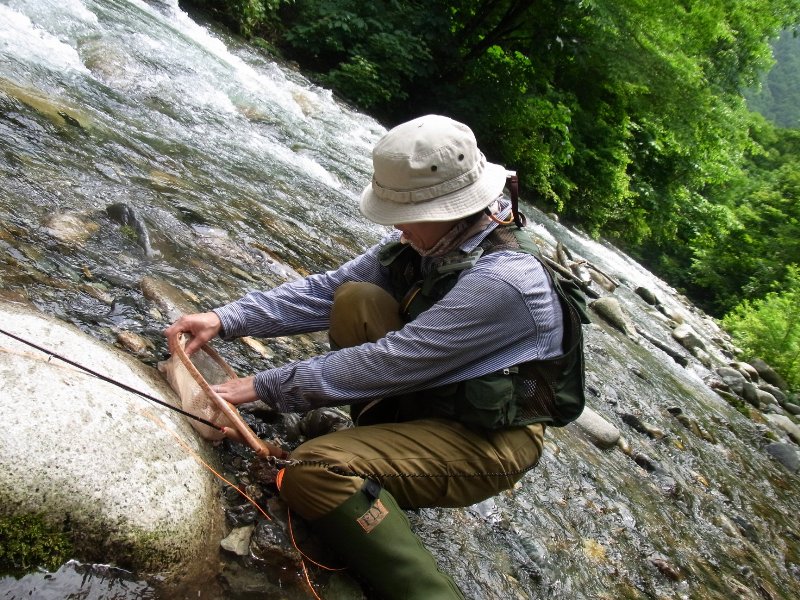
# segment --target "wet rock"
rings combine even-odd
[[[746,379],[738,370],[730,367],[719,367],[716,371],[722,380],[723,383],[736,395],[742,396]]]
[[[650,556],[650,562],[666,577],[674,581],[682,579],[679,569],[676,567],[668,560],[664,557],[660,556]]]
[[[645,287],[640,286],[635,289],[635,293],[643,299],[648,305],[655,306],[661,303],[653,292]]]
[[[302,419],[301,415],[297,413],[280,413],[278,428],[281,434],[281,437],[291,443],[295,443],[300,441],[305,437],[300,427],[300,423]]]
[[[196,308],[181,290],[165,281],[152,277],[144,277],[140,285],[143,295],[148,299],[155,303],[158,308],[171,323],[184,314],[191,314],[197,312]]]
[[[70,523],[75,558],[123,564],[138,570],[162,573],[167,579],[199,575],[217,553],[222,524],[217,481],[192,455],[212,465],[218,462],[182,416],[112,384],[81,373],[55,359],[39,358],[26,345],[9,338],[2,344],[17,352],[0,354],[0,419],[4,424],[0,456],[0,504],[8,515],[41,513],[49,523]],[[178,400],[157,372],[112,346],[104,344],[68,324],[19,305],[0,303],[0,318],[7,330],[55,351],[114,380],[177,406]]]
[[[123,330],[117,332],[116,339],[124,348],[134,353],[134,354],[145,355],[152,353],[155,349],[153,342],[136,333],[129,331]]]
[[[784,391],[788,390],[788,386],[785,380],[769,365],[762,359],[757,358],[750,361],[750,363],[762,379],[768,383],[775,386]]]
[[[273,484],[276,480],[279,468],[272,460],[260,458],[251,463],[248,472],[252,479],[262,485],[266,485]]]
[[[718,514],[715,519],[716,523],[725,534],[729,536],[734,538],[738,538],[741,536],[739,528],[736,525],[730,518],[723,514]]]
[[[691,326],[682,323],[673,329],[672,334],[673,338],[685,348],[694,354],[698,351],[705,351],[706,347],[705,344],[699,335]]]
[[[595,266],[587,263],[587,269],[589,273],[591,280],[604,290],[610,293],[615,291],[619,287],[620,283],[601,271]]]
[[[701,364],[707,368],[711,368],[713,361],[711,356],[705,349],[701,348],[696,348],[692,350],[692,353],[697,359]]]
[[[626,455],[631,456],[632,454],[632,447],[628,440],[621,436],[616,443],[617,448]]]
[[[657,307],[658,311],[660,312],[670,320],[676,324],[680,324],[684,323],[686,317],[680,312],[670,307],[663,304],[658,304]]]
[[[135,209],[124,203],[116,203],[106,207],[106,212],[110,219],[125,228],[129,228],[132,232],[138,245],[145,251],[146,256],[151,257],[156,256],[157,252],[151,246],[149,234],[146,224],[139,214]]]
[[[756,388],[755,393],[757,399],[758,405],[777,405],[779,404],[776,398],[770,393],[766,391]]]
[[[242,527],[246,525],[250,525],[255,523],[261,514],[252,503],[246,502],[246,503],[234,506],[227,507],[225,510],[226,519],[230,525],[236,528]]]
[[[333,408],[321,408],[310,411],[303,416],[299,423],[299,430],[309,439],[332,432],[353,427],[353,423],[349,416],[339,409]]]
[[[255,525],[248,525],[246,526],[234,528],[225,538],[221,540],[220,545],[224,550],[231,552],[239,556],[247,556],[249,553],[249,549],[251,536],[255,528]]]
[[[649,472],[655,472],[658,468],[657,464],[652,458],[647,455],[643,453],[637,452],[633,452],[631,457],[636,463],[645,470]]]
[[[238,339],[243,343],[252,349],[262,357],[268,360],[274,359],[274,354],[265,344],[254,338],[249,336],[245,336]]]
[[[300,562],[300,555],[294,548],[289,537],[281,525],[273,521],[263,520],[257,524],[250,540],[250,549],[254,557],[263,561],[268,562],[271,567],[297,568]],[[300,518],[293,515],[295,519]]]
[[[734,514],[731,519],[736,525],[743,536],[750,541],[757,544],[759,539],[758,533],[756,527],[749,521],[744,518]]]
[[[104,317],[115,326],[120,328],[141,326],[144,325],[138,304],[135,298],[128,296],[119,296],[113,299],[110,309]]]
[[[785,443],[770,443],[765,449],[768,454],[791,473],[797,473],[800,469],[800,455],[795,447]]]
[[[641,327],[636,326],[637,333],[649,342],[665,353],[677,363],[683,367],[687,366],[689,359],[677,349],[671,347],[654,336],[645,331]]]
[[[742,398],[750,404],[757,408],[760,406],[760,400],[759,391],[757,387],[752,383],[746,380],[743,384],[741,394]]]
[[[593,410],[587,406],[579,417],[571,424],[566,427],[576,426],[587,435],[590,440],[597,446],[601,448],[610,448],[615,446],[620,437],[620,430],[613,425]]]
[[[70,127],[83,128],[93,122],[88,114],[72,106],[64,104],[61,98],[45,96],[40,90],[19,86],[5,78],[0,78],[0,90],[6,93],[34,110],[62,129]]]
[[[783,405],[786,402],[787,398],[786,394],[778,387],[768,383],[762,382],[758,386],[760,390],[764,391],[770,394],[778,403]]]
[[[604,563],[607,559],[607,553],[604,545],[596,540],[587,538],[583,540],[583,552],[585,557],[590,561],[596,563]]]
[[[790,402],[785,402],[782,407],[789,413],[796,416],[800,415],[800,405],[795,404]]]
[[[88,220],[82,215],[67,212],[69,213],[56,213],[47,217],[44,222],[44,226],[45,232],[60,242],[68,246],[82,246],[99,228],[98,224]]]
[[[787,434],[796,444],[800,444],[800,427],[789,417],[777,414],[765,414],[764,417],[770,424],[778,428]]]
[[[644,422],[634,415],[626,413],[622,413],[620,417],[622,421],[637,431],[641,433],[645,434],[654,439],[662,439],[666,435],[664,431],[657,427],[649,423]]]
[[[686,415],[680,407],[670,407],[667,410],[682,425],[693,434],[703,439],[712,443],[716,443],[714,436],[701,426],[697,420]]]
[[[748,363],[740,361],[734,361],[729,364],[730,367],[735,369],[742,373],[748,381],[755,383],[759,381],[760,377],[757,370],[753,366]]]
[[[611,296],[607,296],[598,299],[590,303],[590,307],[604,320],[613,327],[632,339],[637,339],[638,337],[635,326],[623,310],[617,299]]]

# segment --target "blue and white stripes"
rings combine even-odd
[[[254,379],[258,398],[282,412],[299,412],[322,406],[342,405],[462,381],[530,360],[549,358],[560,354],[563,332],[561,306],[544,269],[536,258],[522,252],[496,251],[482,256],[473,267],[464,271],[451,291],[439,302],[402,328],[377,342],[331,352],[258,373]],[[254,292],[235,302],[215,310],[221,319],[225,338],[249,335],[264,337],[280,336],[327,329],[334,292],[345,281],[370,281],[388,290],[388,270],[377,261],[377,253],[381,245],[400,236],[396,232],[360,256],[333,271],[285,284],[267,292]],[[470,252],[489,234],[491,227],[465,243],[461,249]],[[422,269],[430,268],[436,259],[426,259]]]

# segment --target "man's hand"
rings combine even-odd
[[[211,389],[218,394],[225,400],[234,405],[242,404],[258,400],[254,385],[254,376],[247,377],[232,379],[223,383],[211,386]]]
[[[185,352],[190,356],[210,340],[219,334],[222,326],[218,316],[213,311],[182,316],[163,332],[168,340],[170,352],[174,353],[178,345],[178,338],[181,333],[188,333],[192,337],[186,345]]]

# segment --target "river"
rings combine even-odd
[[[367,248],[386,231],[358,215],[358,195],[371,176],[370,149],[385,130],[379,122],[347,106],[289,66],[180,10],[176,0],[0,0],[0,295],[29,302],[110,344],[120,344],[120,331],[134,333],[149,347],[141,359],[153,365],[166,349],[160,331],[170,322],[168,311],[153,305],[143,289],[143,279],[159,280],[177,290],[198,310],[207,310],[257,288],[268,288],[303,274],[328,269]],[[684,368],[641,340],[634,342],[598,322],[586,328],[588,403],[620,429],[635,451],[601,450],[575,428],[549,429],[543,462],[513,492],[465,510],[423,510],[410,515],[414,527],[471,598],[789,599],[800,596],[799,477],[782,469],[762,449],[777,436],[757,415],[748,419],[718,397],[707,385],[713,371],[691,357]],[[669,341],[665,316],[645,306],[633,291],[641,285],[652,290],[709,340],[725,338],[715,323],[623,253],[569,230],[528,206],[537,238],[551,245],[558,241],[623,283],[614,294],[639,327]],[[170,598],[153,583],[102,565],[88,565],[75,561],[53,574],[0,579],[0,598]],[[324,349],[324,338],[310,335],[301,342],[266,341],[267,357],[228,344],[222,350],[236,370],[250,372]],[[189,598],[312,597],[300,585],[284,590],[229,584],[197,588]],[[676,407],[700,424],[712,439],[695,436],[674,417]],[[355,587],[321,587],[323,597],[359,598]],[[264,574],[261,563],[246,563],[239,574],[250,581]],[[648,435],[630,426],[630,414],[652,426]],[[724,364],[726,348],[723,342],[710,353],[716,364]]]

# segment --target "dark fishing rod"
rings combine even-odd
[[[158,404],[219,431],[224,431],[224,429],[209,421],[203,418],[183,410],[153,396],[120,382],[80,364],[32,342],[2,329],[0,329],[0,333],[38,350],[65,363],[77,368],[99,379]]]

